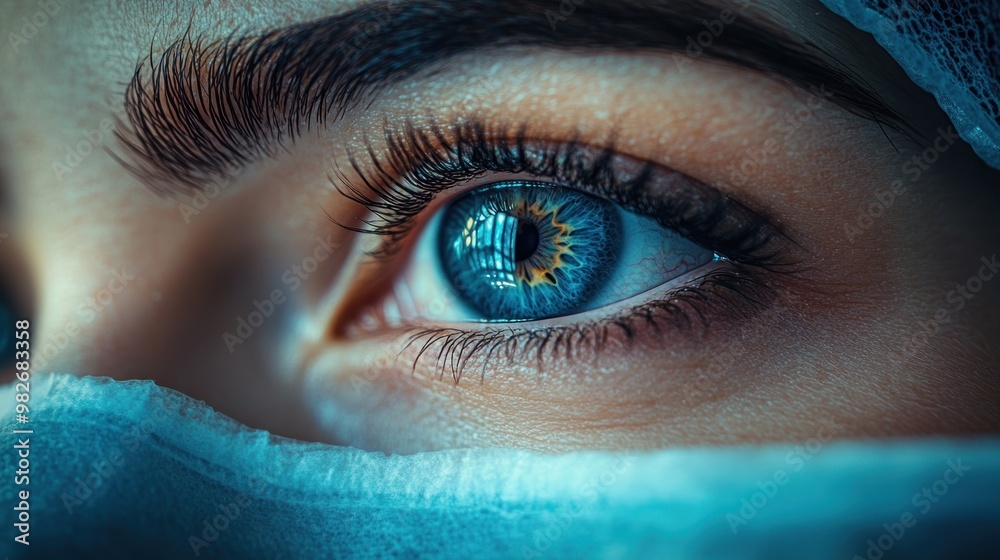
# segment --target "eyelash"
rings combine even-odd
[[[407,121],[400,136],[386,131],[386,155],[381,160],[370,142],[365,144],[368,166],[363,165],[354,151],[348,151],[347,158],[358,184],[335,163],[333,185],[344,197],[367,208],[372,217],[359,226],[337,223],[350,231],[381,236],[381,245],[370,255],[385,260],[397,253],[403,240],[418,226],[420,216],[442,192],[490,173],[517,173],[597,195],[653,219],[721,256],[726,264],[657,299],[604,319],[576,325],[493,327],[469,330],[448,327],[403,329],[409,336],[400,354],[417,344],[421,344],[412,366],[414,372],[419,362],[435,345],[439,345],[435,364],[443,376],[447,368],[457,384],[471,360],[484,356],[483,367],[501,348],[508,360],[521,359],[533,352],[541,368],[545,358],[562,354],[568,359],[588,344],[597,353],[615,328],[631,343],[642,323],[658,334],[664,322],[684,331],[697,324],[707,328],[710,316],[722,316],[738,322],[767,307],[778,291],[768,273],[793,274],[798,266],[786,256],[794,241],[771,220],[712,187],[648,161],[642,163],[619,155],[612,141],[599,148],[572,140],[563,143],[528,141],[527,125],[516,128],[466,120],[444,128],[436,126],[420,128]]]
[[[484,379],[486,366],[499,350],[509,365],[522,362],[533,354],[539,369],[544,369],[547,359],[563,358],[572,359],[587,348],[598,355],[615,330],[622,334],[626,343],[632,344],[641,325],[649,326],[658,335],[663,333],[663,325],[668,324],[679,330],[689,329],[697,324],[702,325],[702,334],[707,330],[710,316],[720,315],[734,321],[749,319],[765,309],[778,293],[776,288],[752,275],[740,266],[706,274],[658,299],[628,309],[614,316],[573,325],[562,325],[527,328],[523,326],[502,328],[492,327],[476,330],[464,330],[451,327],[411,328],[403,331],[409,336],[397,358],[414,345],[421,345],[410,367],[414,373],[419,362],[435,345],[439,344],[435,365],[441,377],[448,371],[456,385],[474,359],[482,363],[480,379]]]

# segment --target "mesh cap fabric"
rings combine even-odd
[[[825,5],[860,29],[871,33],[874,37],[902,67],[916,84],[935,96],[963,139],[969,143],[979,156],[991,166],[1000,169],[1000,0],[936,2],[928,0],[822,0]]]

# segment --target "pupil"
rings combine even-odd
[[[478,314],[483,322],[503,322],[546,319],[589,309],[591,300],[608,286],[612,274],[618,274],[618,254],[623,235],[621,218],[614,203],[573,189],[541,182],[506,182],[488,186],[462,196],[446,206],[438,230],[439,271],[447,278],[459,302]]]
[[[514,246],[514,258],[516,262],[521,262],[533,255],[537,248],[539,243],[539,232],[535,225],[520,219],[517,229]]]

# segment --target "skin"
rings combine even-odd
[[[52,165],[116,113],[121,88],[151,44],[166,45],[192,23],[192,33],[220,37],[235,28],[258,30],[340,12],[355,4],[297,2],[277,9],[254,2],[190,3],[169,11],[154,3],[67,5],[24,46],[4,49],[0,164],[6,195],[0,259],[23,316],[32,319],[32,343],[49,354],[46,370],[154,381],[185,393],[248,425],[291,437],[400,453],[468,446],[504,446],[554,452],[576,449],[648,449],[679,445],[801,440],[831,433],[837,438],[990,433],[1000,427],[998,288],[987,279],[978,293],[959,293],[1000,248],[995,216],[997,172],[986,167],[963,142],[944,140],[947,149],[912,182],[904,167],[950,125],[931,97],[912,85],[873,41],[813,3],[773,1],[759,8],[824,45],[855,43],[843,56],[920,133],[922,146],[803,91],[750,72],[699,58],[680,70],[669,55],[572,54],[542,51],[476,54],[449,61],[440,73],[415,77],[383,94],[376,103],[302,139],[279,156],[254,164],[193,215],[182,211],[192,198],[158,199],[103,150],[95,148],[59,178]],[[353,336],[347,323],[384,298],[384,280],[414,270],[405,253],[390,261],[372,261],[362,250],[375,242],[330,223],[356,221],[365,210],[343,198],[326,178],[331,165],[364,135],[412,116],[446,124],[461,116],[530,122],[537,138],[602,143],[616,130],[621,153],[681,171],[767,212],[797,239],[794,256],[806,272],[776,281],[781,293],[770,310],[748,321],[717,318],[703,334],[646,330],[629,343],[612,339],[600,350],[535,360],[533,354],[511,361],[474,359],[460,383],[405,344],[406,336],[389,327]],[[276,289],[286,298],[251,336],[231,350],[221,336]],[[852,236],[844,230],[899,178],[906,186],[869,225]],[[751,176],[737,181],[732,170],[774,138],[777,145]],[[107,302],[80,311],[112,285],[113,272],[134,278]],[[335,248],[312,273],[303,269],[305,258],[319,256],[317,236]],[[945,309],[940,330],[918,345],[909,342]],[[18,3],[8,21],[13,26],[38,10],[34,3]],[[774,123],[807,106],[788,138]],[[425,211],[422,224],[462,189],[453,189]],[[624,303],[586,313],[595,321],[630,306]],[[98,143],[113,150],[117,145],[106,133]],[[964,303],[959,310],[947,294],[953,289]]]

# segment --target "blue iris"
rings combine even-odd
[[[442,269],[460,298],[489,321],[532,320],[560,316],[580,311],[602,287],[615,267],[623,240],[621,220],[616,208],[609,202],[573,189],[555,187],[550,184],[519,181],[500,183],[472,192],[455,201],[445,211],[441,222],[439,242]]]

